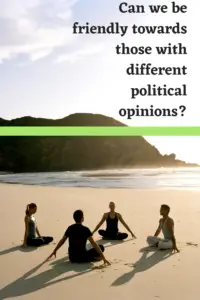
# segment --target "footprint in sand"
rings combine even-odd
[[[115,263],[122,261],[118,259],[114,259],[113,262],[117,262]]]
[[[104,272],[103,268],[104,269],[108,266],[102,265],[98,266],[96,266],[92,267],[92,270],[102,270],[102,272]]]
[[[118,264],[123,261],[121,260],[115,260],[117,259],[114,260],[110,263],[114,264]]]
[[[94,266],[93,265],[92,270],[102,270],[100,271],[104,272],[104,269],[108,267],[109,267],[109,266],[102,264],[104,265]],[[121,260],[119,260],[115,259],[111,261],[111,265],[120,263],[121,262],[123,261]],[[118,270],[118,268],[113,269],[116,270]]]
[[[191,242],[187,242],[186,245],[191,246],[198,247],[198,244],[196,244]]]
[[[133,267],[134,267],[133,263],[125,263],[124,265],[132,268]]]

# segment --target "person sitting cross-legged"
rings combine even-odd
[[[96,227],[93,232],[93,234],[100,228],[102,224],[106,221],[106,230],[99,230],[98,232],[104,239],[115,240],[123,240],[127,238],[128,236],[128,234],[119,232],[118,225],[119,220],[130,233],[133,238],[137,238],[136,237],[128,226],[125,222],[122,217],[120,213],[115,212],[115,204],[114,202],[110,202],[109,206],[110,210],[110,212],[104,214],[101,220]]]
[[[160,213],[162,217],[159,222],[159,224],[158,228],[155,233],[154,236],[148,236],[147,238],[147,242],[149,246],[154,247],[158,247],[159,250],[173,249],[173,251],[178,252],[180,252],[179,251],[176,245],[176,240],[174,234],[174,223],[173,219],[169,217],[170,207],[167,205],[163,204],[160,209]],[[161,231],[163,232],[164,238],[164,239],[158,237]]]
[[[68,250],[69,254],[69,260],[73,263],[80,263],[93,262],[103,260],[105,265],[111,265],[106,259],[103,253],[104,249],[103,245],[98,245],[94,240],[91,233],[90,229],[83,225],[84,219],[84,215],[82,210],[76,210],[73,215],[75,222],[76,223],[68,227],[64,235],[52,253],[48,258],[48,261],[51,257],[56,256],[58,249],[62,247],[68,238],[69,240],[69,246]],[[86,249],[87,240],[89,240],[93,248],[89,250]]]

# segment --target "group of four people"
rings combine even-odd
[[[83,263],[103,260],[104,264],[110,264],[105,257],[103,253],[104,251],[104,246],[96,243],[93,238],[93,234],[106,222],[106,230],[99,230],[98,232],[103,239],[112,240],[123,240],[127,238],[129,234],[119,232],[118,223],[120,221],[131,235],[133,238],[137,238],[123,219],[120,213],[115,212],[115,205],[112,201],[109,205],[110,211],[104,214],[101,220],[92,232],[91,232],[89,228],[83,225],[84,219],[84,215],[82,210],[76,210],[73,215],[75,223],[68,227],[58,244],[48,259],[56,255],[59,248],[65,243],[68,238],[69,244],[68,252],[70,261],[76,263]],[[169,217],[170,207],[167,205],[162,205],[160,209],[160,213],[162,217],[159,222],[159,225],[154,236],[147,237],[147,242],[150,247],[158,247],[159,250],[170,249],[179,252],[179,251],[176,245],[176,240],[174,234],[174,221]],[[37,210],[36,204],[32,203],[27,206],[25,220],[25,231],[23,247],[32,246],[37,247],[51,243],[53,241],[53,237],[41,236],[34,216]],[[92,246],[91,250],[87,250],[86,246],[88,239]],[[161,231],[163,231],[164,239],[158,237]]]

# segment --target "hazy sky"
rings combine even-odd
[[[138,125],[199,125],[199,103],[198,96],[199,60],[197,55],[198,47],[198,26],[199,18],[197,14],[199,3],[194,6],[189,4],[189,11],[187,15],[178,16],[170,13],[165,15],[139,14],[120,14],[118,10],[120,0],[55,0],[0,0],[0,117],[8,119],[29,115],[36,117],[59,118],[78,112],[89,112],[105,114],[133,126]],[[84,26],[87,21],[91,24],[104,25],[113,22],[118,22],[122,25],[158,25],[162,24],[173,25],[178,21],[189,28],[189,33],[185,36],[177,35],[171,36],[134,35],[130,32],[123,38],[119,36],[85,35],[72,35],[72,23],[77,22]],[[200,138],[180,138],[152,137],[147,139],[159,148],[163,154],[174,152],[182,159],[200,162]],[[182,42],[188,49],[189,54],[185,56],[160,56],[152,55],[151,57],[119,56],[115,55],[115,46],[123,42],[128,45],[157,46]],[[143,107],[148,107],[152,104],[158,107],[176,107],[187,104],[186,117],[166,118],[135,118],[130,121],[119,117],[118,112],[120,108],[132,108],[137,104]],[[149,62],[156,66],[168,66],[187,65],[190,74],[184,78],[137,76],[139,77],[127,76],[125,72],[130,63]],[[143,86],[149,84],[179,86],[185,83],[188,87],[188,98],[146,97],[130,100],[130,87]],[[150,2],[146,0],[141,3],[147,6]],[[182,0],[177,0],[176,3],[185,4]],[[129,4],[136,4],[135,0]],[[158,0],[152,3],[160,3]]]

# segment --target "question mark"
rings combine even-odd
[[[181,116],[184,116],[184,111],[185,113],[186,107],[184,106],[180,106],[179,108],[181,111]]]

